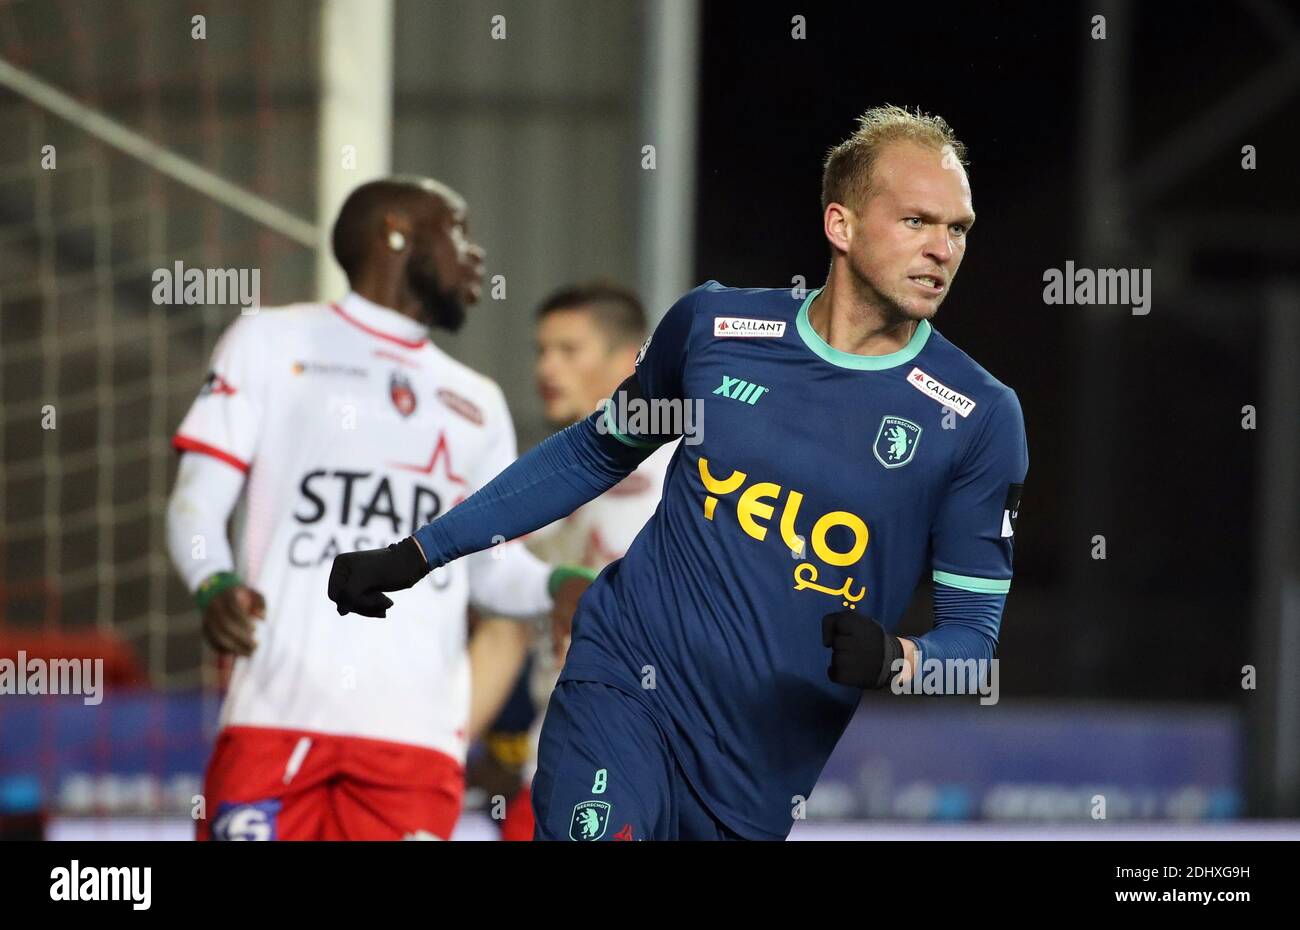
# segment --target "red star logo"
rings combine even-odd
[[[428,462],[424,465],[414,465],[389,462],[389,466],[394,468],[425,475],[432,475],[439,461],[443,460],[443,469],[447,479],[456,484],[467,486],[466,480],[453,471],[450,452],[444,433],[440,433],[439,437]],[[461,495],[455,503],[462,501],[465,495]]]

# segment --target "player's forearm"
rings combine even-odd
[[[167,549],[174,565],[189,590],[195,591],[203,580],[215,573],[234,570],[233,556],[227,536],[227,523],[244,485],[244,475],[229,465],[201,453],[186,452],[180,458],[176,483],[169,501],[166,516]]]
[[[414,535],[429,566],[433,569],[463,556],[524,535],[567,516],[629,475],[652,450],[631,448],[596,428],[594,415],[555,434],[518,459],[484,487],[438,519],[420,528]]]
[[[938,659],[964,660],[968,659],[991,660],[995,657],[1002,614],[1007,595],[969,592],[937,583],[934,588],[934,627],[923,636],[914,638],[923,660]]]

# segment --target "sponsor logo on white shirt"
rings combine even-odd
[[[482,426],[485,421],[481,409],[471,401],[456,392],[446,388],[438,388],[437,397],[448,407],[477,426]]]

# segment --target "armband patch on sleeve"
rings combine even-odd
[[[1008,538],[1014,536],[1015,528],[1019,512],[1023,483],[1014,483],[1009,485],[1004,507],[1002,522],[1001,537]]]

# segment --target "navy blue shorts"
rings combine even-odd
[[[531,786],[536,825],[535,840],[729,840],[742,839],[711,816],[685,779],[660,725],[636,699],[616,688],[597,682],[565,681],[558,684],[550,699],[540,736],[537,770]]]

